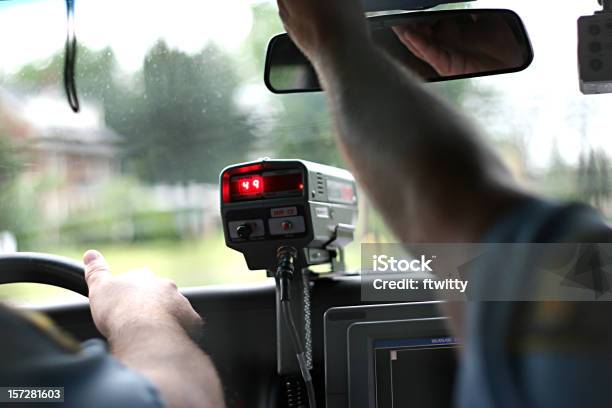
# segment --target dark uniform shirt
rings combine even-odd
[[[612,302],[536,301],[522,302],[492,301],[468,303],[465,353],[462,359],[457,395],[460,408],[603,407],[612,405]],[[612,243],[612,232],[597,212],[587,206],[561,204],[535,200],[529,200],[511,211],[501,219],[483,241],[491,243]],[[493,260],[487,266],[478,268],[473,279],[484,298],[519,299],[526,286],[537,287],[539,276],[533,272],[527,251],[520,259]]]
[[[68,408],[106,408],[110,407],[151,408],[160,408],[164,406],[156,389],[146,378],[124,366],[107,352],[105,344],[101,339],[95,339],[79,344],[61,332],[43,315],[11,310],[0,305],[0,387],[64,387],[64,402],[56,405]],[[57,404],[40,402],[40,406],[49,408]],[[31,406],[35,404],[18,404],[18,406]]]

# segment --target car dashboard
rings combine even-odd
[[[221,378],[228,407],[286,407],[280,378],[277,374],[275,287],[273,279],[264,282],[255,284],[211,286],[181,290],[204,320],[203,331],[197,341],[202,349],[212,358]],[[317,395],[318,406],[325,407],[325,350],[324,315],[330,308],[368,304],[361,301],[360,277],[315,278],[312,289],[312,335],[313,379]],[[80,303],[35,309],[47,314],[65,331],[81,341],[100,336],[92,320],[87,301]],[[414,293],[414,302],[432,301],[432,294],[424,291]]]

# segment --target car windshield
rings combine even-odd
[[[345,168],[333,139],[333,130],[323,94],[272,95],[263,85],[263,66],[268,39],[282,30],[274,1],[222,0],[176,0],[172,2],[101,0],[76,1],[76,29],[79,42],[76,78],[82,111],[75,115],[67,104],[62,81],[66,19],[65,0],[0,1],[0,251],[46,252],[78,259],[90,246],[102,250],[116,272],[144,266],[175,280],[180,287],[264,280],[265,272],[248,271],[242,255],[225,247],[219,212],[218,174],[225,166],[262,157],[304,159]],[[579,94],[576,57],[576,19],[593,11],[593,3],[574,1],[555,8],[553,19],[548,2],[481,0],[469,7],[512,7],[524,20],[536,52],[533,66],[521,73],[427,85],[462,110],[483,129],[483,134],[497,149],[522,185],[553,197],[575,199],[591,203],[610,215],[609,156],[612,151],[605,122],[610,96],[585,97]],[[348,269],[359,271],[360,243],[393,241],[379,216],[361,193],[359,223],[354,242],[347,250]],[[1,299],[22,303],[43,303],[66,300],[79,295],[31,283],[0,286]]]

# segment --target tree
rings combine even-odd
[[[223,167],[234,162],[243,161],[251,145],[252,133],[244,115],[238,111],[234,102],[234,95],[239,83],[231,61],[215,45],[208,45],[199,55],[191,56],[177,50],[171,49],[161,40],[147,54],[143,69],[144,92],[137,100],[137,107],[128,118],[139,125],[137,129],[122,129],[128,140],[128,159],[141,177],[150,180],[169,182],[201,181],[216,182],[219,174]]]
[[[578,198],[583,201],[591,204],[596,207],[601,208],[606,204],[610,197],[611,192],[609,182],[610,182],[608,173],[610,169],[609,164],[609,159],[604,151],[596,151],[590,148],[589,151],[585,152],[580,155],[577,173],[577,186]]]
[[[91,50],[81,44],[78,48],[78,62],[75,73],[79,96],[86,99],[94,99],[103,101],[113,94],[116,88],[114,77],[117,66],[114,54],[109,47],[98,51]],[[38,90],[51,87],[62,86],[63,80],[64,50],[59,50],[45,61],[38,61],[25,65],[9,79],[10,83],[26,90]]]
[[[272,37],[277,34],[282,33],[284,30],[276,8],[272,3],[262,3],[252,5],[253,23],[249,35],[241,48],[241,55],[246,56],[250,63],[241,65],[242,74],[247,78],[253,79],[261,83],[263,70],[265,62],[267,46]]]
[[[6,130],[0,126],[0,232],[9,231],[16,235],[21,248],[29,248],[31,243],[35,238],[32,233],[38,222],[38,215],[36,206],[33,201],[34,195],[29,191],[22,188],[22,181],[20,177],[23,171],[24,155],[23,149],[14,142]]]
[[[103,106],[107,125],[124,137],[124,168],[146,180],[158,182],[217,181],[218,175],[224,166],[245,160],[253,138],[246,116],[239,111],[234,102],[234,97],[240,83],[234,62],[212,43],[194,57],[170,48],[161,40],[148,52],[141,70],[124,78],[119,78],[119,69],[112,50],[108,48],[98,51],[90,50],[83,46],[79,47],[76,75],[78,93],[83,101],[96,101]],[[25,66],[14,76],[13,83],[26,90],[35,90],[60,84],[62,80],[63,52],[58,52],[45,64],[36,63]]]
[[[609,159],[607,155],[604,151],[600,151],[598,158],[600,173],[600,188],[600,195],[602,202],[601,204],[604,205],[610,198],[611,192],[609,175],[610,167],[610,163]]]

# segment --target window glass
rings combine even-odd
[[[333,140],[333,133],[323,94],[271,95],[263,85],[263,66],[267,41],[282,30],[274,2],[234,0],[176,0],[172,2],[98,0],[76,1],[78,48],[77,86],[82,102],[82,113],[72,114],[65,99],[62,82],[65,29],[65,5],[63,0],[0,1],[0,250],[47,252],[77,259],[91,246],[104,252],[116,272],[144,266],[173,279],[182,287],[263,280],[265,273],[248,271],[241,255],[225,247],[219,214],[218,174],[224,166],[262,157],[297,158],[344,167]],[[547,2],[514,1],[511,6],[522,16],[531,35],[536,57],[533,66],[523,73],[429,85],[478,124],[525,187],[551,196],[589,202],[610,215],[609,156],[612,152],[605,112],[611,101],[609,96],[585,97],[579,94],[576,64],[576,18],[592,12],[596,4],[575,1],[556,8],[553,19]],[[359,228],[346,256],[350,270],[359,270],[359,243],[393,241],[378,214],[361,193]],[[42,303],[72,299],[69,292],[30,284],[0,286],[0,296],[11,301]],[[471,7],[509,7],[507,1],[481,0]]]

